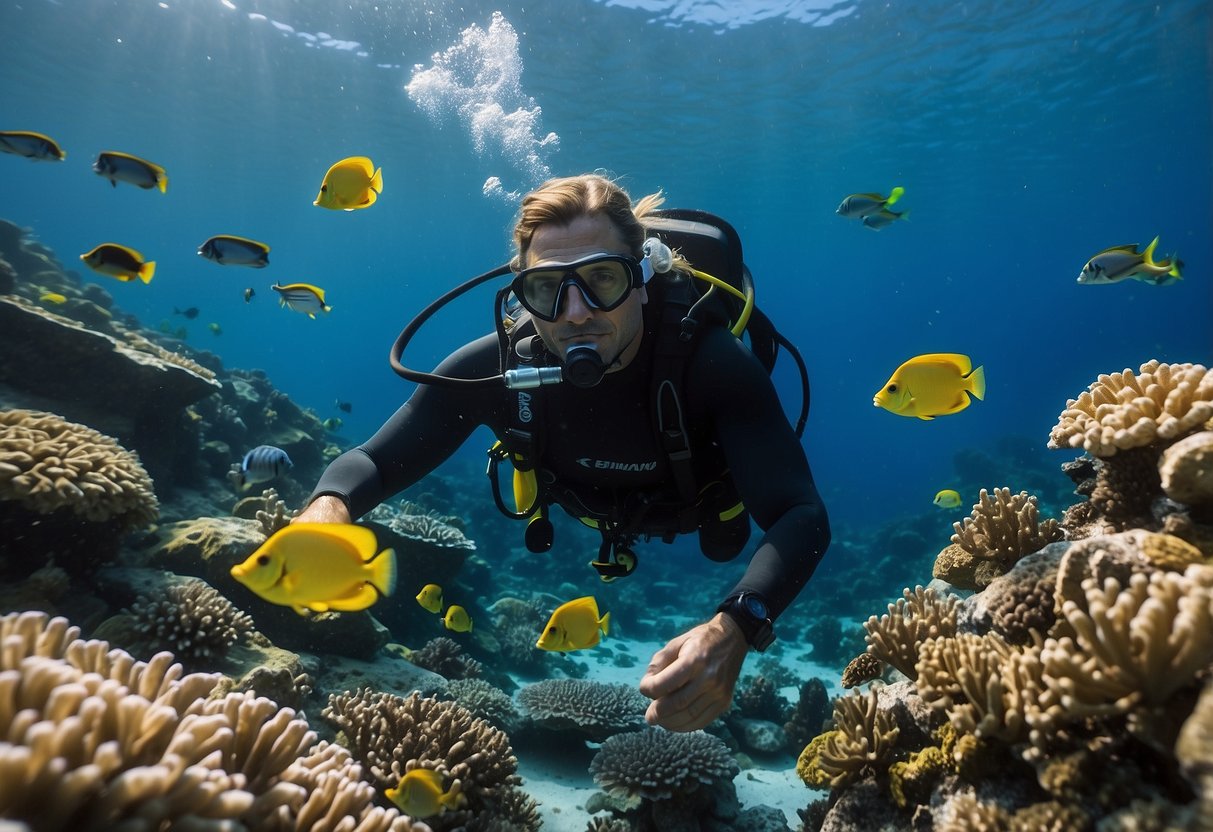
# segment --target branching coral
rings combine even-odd
[[[996,488],[993,497],[983,488],[979,493],[979,501],[968,518],[955,524],[951,542],[974,556],[996,562],[999,574],[1003,573],[1021,558],[1062,537],[1062,531],[1055,520],[1050,519],[1040,522],[1036,497],[1023,492],[1013,495],[1008,488]]]
[[[331,696],[321,716],[343,732],[355,757],[366,766],[378,788],[395,787],[406,772],[419,767],[440,771],[448,781],[459,781],[461,792],[467,799],[467,809],[445,813],[429,820],[437,828],[451,828],[466,823],[505,797],[503,793],[522,782],[516,774],[517,762],[506,734],[457,704],[413,694],[407,698],[365,690]]]
[[[929,639],[950,636],[956,633],[957,599],[953,596],[940,597],[934,590],[916,586],[912,592],[907,588],[903,590],[903,598],[888,606],[888,613],[879,618],[871,616],[863,626],[867,632],[868,652],[879,660],[892,666],[911,679],[915,679],[919,645]]]
[[[89,521],[117,520],[130,527],[146,526],[158,517],[158,504],[150,478],[135,454],[125,449],[113,439],[85,426],[68,422],[51,413],[27,410],[0,411],[0,500],[13,500],[42,515],[64,508]]]
[[[817,765],[828,778],[831,788],[839,788],[868,773],[884,770],[891,761],[899,733],[899,729],[889,711],[879,709],[877,691],[869,691],[866,695],[857,692],[835,700],[834,720],[837,730],[828,733],[819,750]]]
[[[641,728],[649,700],[632,686],[620,683],[611,684],[577,679],[549,679],[525,686],[517,693],[519,703],[535,724],[548,729],[564,731],[573,730],[587,735],[592,739],[600,741],[612,735]]]
[[[420,649],[411,653],[410,660],[416,665],[451,680],[477,678],[483,670],[481,663],[465,654],[461,645],[452,639],[445,637],[437,637],[429,641]]]
[[[1122,450],[1175,440],[1196,429],[1213,417],[1213,373],[1200,364],[1163,364],[1155,359],[1141,365],[1137,373],[1127,368],[1121,373],[1101,374],[1077,400],[1069,400],[1050,436],[1049,448],[1082,448],[1093,456],[1110,457]]]
[[[219,677],[213,674],[185,674],[169,653],[161,653],[145,664],[99,641],[83,642],[65,619],[24,612],[0,618],[0,778],[0,817],[29,823],[38,830],[170,829],[356,830],[360,832],[429,830],[400,816],[397,811],[373,806],[374,790],[360,779],[360,770],[343,748],[316,741],[305,720],[267,700],[235,692],[219,699],[206,699]]]
[[[299,513],[289,510],[274,488],[267,488],[262,493],[264,507],[255,511],[255,517],[261,524],[267,538],[271,536],[289,524],[291,519]]]
[[[130,609],[142,640],[151,653],[169,650],[187,666],[224,656],[230,647],[254,629],[253,620],[205,582],[196,579],[168,587],[161,598],[141,596]]]
[[[647,728],[640,732],[615,735],[606,740],[590,763],[590,771],[596,783],[610,795],[623,800],[628,805],[637,805],[642,801],[660,801],[698,790],[700,786],[712,786],[731,781],[740,770],[725,744],[718,738],[702,732],[676,733],[657,728]]]
[[[1132,575],[1126,587],[1111,577],[1101,585],[1091,580],[1083,581],[1083,603],[1063,598],[1062,613],[1075,635],[1047,640],[1041,654],[1047,685],[1059,695],[1061,708],[1068,718],[1126,712],[1139,703],[1161,706],[1176,692],[1192,684],[1197,675],[1213,664],[1213,566],[1190,566],[1182,575],[1169,572]]]

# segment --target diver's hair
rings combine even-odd
[[[643,219],[663,204],[664,198],[660,191],[643,197],[633,205],[631,198],[622,187],[600,174],[591,173],[568,177],[549,179],[524,197],[514,231],[516,254],[510,264],[516,272],[524,266],[534,234],[539,227],[547,225],[567,225],[581,216],[604,215],[615,226],[633,256],[640,259],[646,235]]]

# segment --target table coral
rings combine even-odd
[[[562,731],[577,731],[596,741],[601,741],[615,734],[639,729],[644,726],[643,717],[650,701],[632,686],[620,683],[606,683],[577,679],[548,679],[525,686],[517,694],[518,701],[525,712],[535,724],[548,729]]]

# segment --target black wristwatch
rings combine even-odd
[[[730,596],[721,604],[716,611],[729,615],[740,627],[748,644],[759,652],[765,651],[775,640],[772,622],[766,602],[758,593],[751,591],[743,591]]]

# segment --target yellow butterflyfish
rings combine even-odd
[[[116,187],[119,181],[134,185],[143,189],[158,189],[162,194],[167,192],[168,178],[164,168],[145,159],[129,154],[116,151],[104,151],[99,154],[93,164],[94,171],[99,175],[110,180],[112,186]]]
[[[455,632],[471,632],[473,625],[470,616],[464,607],[457,605],[452,605],[448,609],[443,619],[443,623],[446,628]]]
[[[438,815],[449,809],[457,809],[461,805],[462,795],[453,783],[450,789],[443,789],[443,774],[430,769],[418,768],[408,772],[401,777],[396,787],[385,789],[385,795],[406,814],[416,818],[422,819]]]
[[[436,584],[431,583],[425,585],[417,595],[416,599],[422,608],[431,613],[437,614],[441,612],[443,604],[442,591],[441,587]]]
[[[66,154],[57,143],[50,137],[40,133],[29,131],[0,131],[0,151],[17,155],[36,161],[61,161],[66,158]]]
[[[380,598],[393,592],[396,579],[396,561],[393,549],[379,551],[375,535],[370,529],[352,524],[305,523],[287,526],[276,533],[242,563],[230,569],[234,578],[266,601],[290,607],[302,615],[309,611],[356,611],[368,608]]]
[[[304,283],[295,283],[286,285],[276,284],[272,285],[271,289],[279,293],[280,299],[280,306],[286,306],[294,311],[305,314],[314,320],[317,312],[329,313],[332,308],[325,302],[325,291],[319,287]]]
[[[127,282],[137,279],[147,284],[153,279],[155,268],[155,261],[146,261],[142,254],[131,248],[113,243],[104,243],[84,254],[80,255],[80,259],[94,271]]]
[[[374,203],[382,192],[383,186],[381,169],[377,169],[369,158],[362,156],[345,158],[331,166],[324,177],[320,191],[313,204],[328,209],[349,211],[368,207]]]
[[[599,643],[601,635],[609,634],[609,612],[600,617],[595,597],[587,596],[566,602],[557,608],[552,614],[537,643],[538,648],[549,651],[566,652],[593,647]]]
[[[953,414],[968,407],[970,403],[970,394],[981,400],[985,397],[986,385],[983,366],[973,369],[970,357],[962,354],[925,354],[911,358],[898,367],[891,377],[873,397],[873,404],[894,414],[928,420],[937,416]]]
[[[956,490],[950,489],[942,489],[934,497],[933,504],[939,508],[948,509],[956,508],[961,505],[962,501],[960,494]]]

